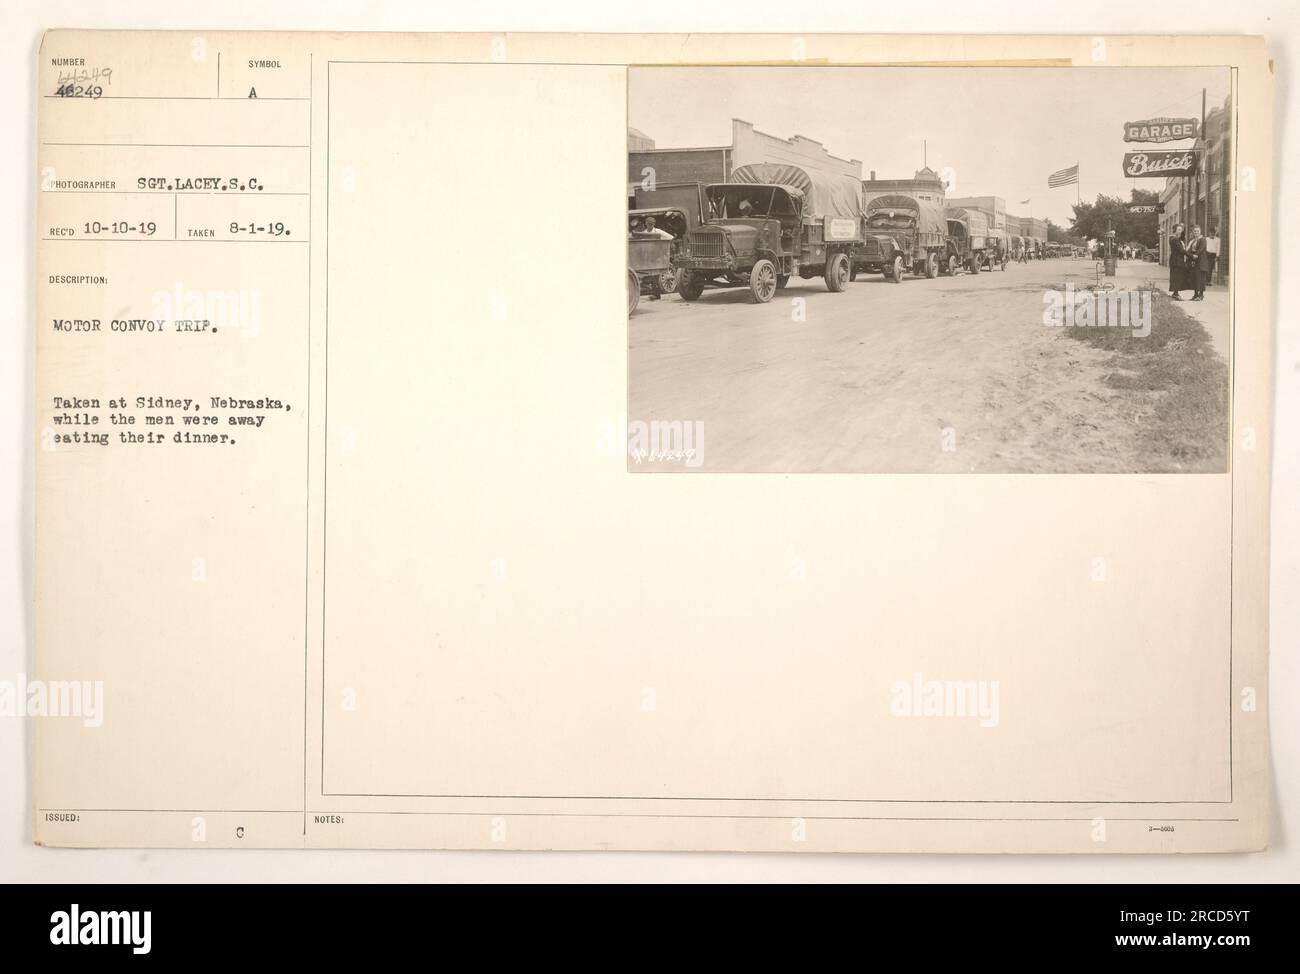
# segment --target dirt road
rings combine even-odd
[[[1103,381],[1111,355],[1073,340],[1043,323],[1044,289],[1095,279],[1091,261],[1062,259],[1010,265],[1007,270],[929,280],[909,277],[897,285],[877,275],[861,277],[842,294],[828,293],[822,280],[794,281],[766,306],[753,304],[746,289],[708,290],[693,304],[675,295],[643,303],[630,320],[630,420],[701,421],[706,432],[701,471],[829,472],[1114,472],[1135,470],[1137,420]],[[677,469],[662,461],[644,469]],[[807,299],[799,321],[796,298]]]

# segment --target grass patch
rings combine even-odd
[[[1228,371],[1202,324],[1186,313],[1152,282],[1152,327],[1148,337],[1135,337],[1130,329],[1087,327],[1064,328],[1066,337],[1114,354],[1107,364],[1113,369],[1104,380],[1108,386],[1129,396],[1140,427],[1138,439],[1139,468],[1153,472],[1218,471],[1227,470],[1228,418]]]

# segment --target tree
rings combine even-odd
[[[1083,238],[1104,240],[1107,229],[1114,229],[1117,244],[1134,241],[1149,247],[1156,247],[1158,240],[1158,215],[1154,213],[1131,213],[1126,204],[1153,205],[1159,202],[1158,192],[1136,189],[1132,189],[1130,201],[1099,194],[1094,202],[1077,204],[1072,207],[1074,214],[1070,224],[1073,233]]]
[[[1045,221],[1047,225],[1048,243],[1060,243],[1072,246],[1082,246],[1085,242],[1075,234],[1063,228],[1058,226],[1049,218]]]

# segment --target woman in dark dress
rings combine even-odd
[[[1170,295],[1173,300],[1181,300],[1180,291],[1187,288],[1187,252],[1186,245],[1183,239],[1184,225],[1180,223],[1175,225],[1169,243],[1169,281]]]

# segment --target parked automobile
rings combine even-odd
[[[660,294],[673,293],[677,290],[676,273],[671,264],[671,258],[678,250],[692,225],[688,210],[674,206],[629,210],[629,227],[630,241],[636,243],[642,255],[635,264],[629,257],[629,267],[637,270],[640,280],[640,294]],[[659,260],[658,255],[650,256],[654,248],[642,246],[646,238],[651,236],[666,239],[669,243],[667,264],[660,270],[655,270],[655,261]]]
[[[684,215],[672,210],[631,210],[629,214],[627,286],[628,290],[628,314],[631,315],[637,306],[642,293],[662,294],[666,290],[670,291],[676,286],[671,257],[675,242],[670,231],[659,229],[656,217],[674,216],[684,221]]]
[[[829,175],[786,164],[764,163],[738,167],[728,182],[705,186],[708,214],[704,224],[689,232],[672,265],[678,272],[678,292],[685,300],[697,300],[708,282],[718,286],[747,287],[756,303],[766,303],[796,274],[805,279],[824,277],[829,291],[842,292],[850,277],[850,254],[861,242],[861,190],[858,180],[845,176]]]
[[[631,206],[629,213],[656,216],[656,227],[670,231],[676,244],[670,249],[674,255],[688,234],[703,223],[708,212],[703,183],[692,182],[663,184],[633,184],[630,190]],[[660,293],[667,293],[676,291],[676,271],[671,268],[660,277]],[[643,285],[642,294],[647,293]]]
[[[903,194],[890,194],[876,197],[867,203],[863,219],[862,244],[851,252],[851,279],[860,270],[882,273],[887,280],[900,283],[904,272],[933,278],[947,271],[947,227],[942,206],[934,202]]]

